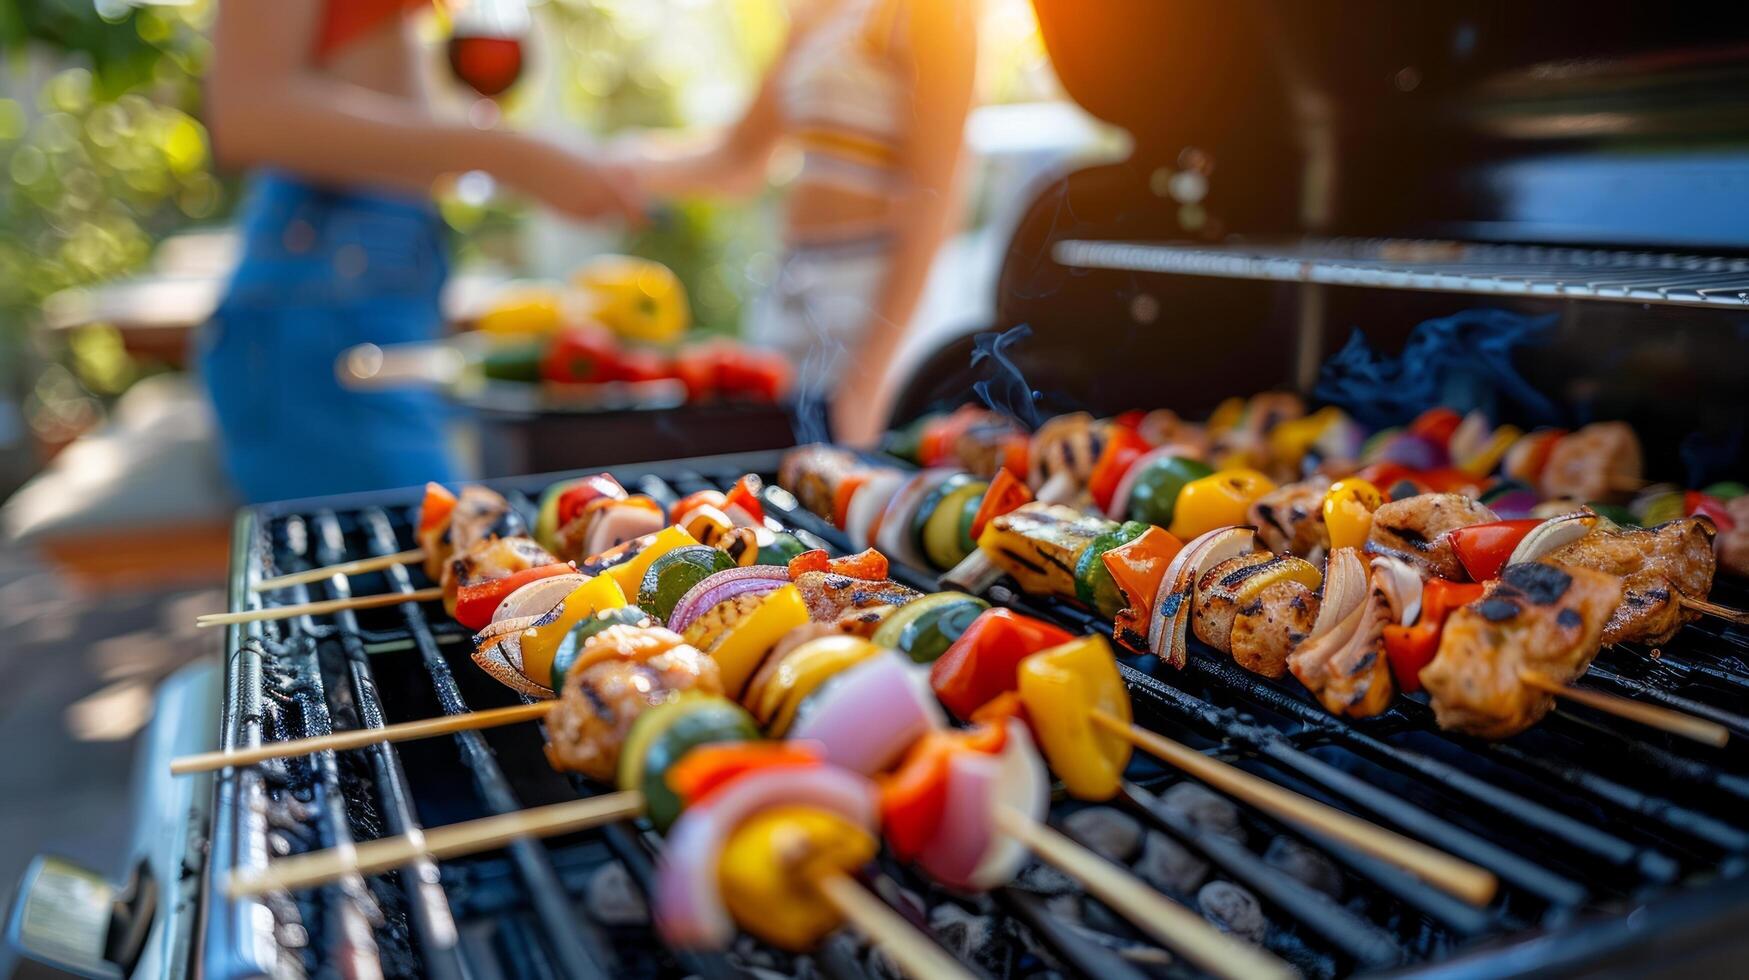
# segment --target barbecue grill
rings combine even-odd
[[[1416,321],[1482,305],[1559,317],[1544,345],[1519,352],[1519,368],[1576,420],[1626,417],[1646,437],[1650,473],[1689,476],[1749,473],[1742,422],[1749,417],[1749,158],[1733,143],[1749,126],[1749,15],[1709,10],[1704,24],[1611,1],[1444,8],[1355,0],[1329,5],[1036,0],[1048,44],[1066,87],[1083,106],[1135,134],[1129,161],[1069,173],[1039,190],[1008,248],[991,331],[1031,330],[972,370],[973,337],[943,344],[908,381],[894,423],[959,403],[973,386],[1016,412],[1167,406],[1194,417],[1227,396],[1275,387],[1307,389],[1353,326],[1387,349]],[[1135,657],[1122,666],[1141,723],[1274,782],[1429,843],[1496,873],[1502,892],[1487,907],[1468,906],[1377,861],[1234,802],[1229,828],[1196,819],[1178,776],[1138,760],[1116,808],[1141,823],[1151,842],[1254,894],[1266,916],[1265,946],[1310,976],[1728,975],[1741,973],[1749,918],[1749,630],[1702,621],[1661,650],[1607,650],[1581,683],[1718,720],[1736,736],[1726,749],[1703,748],[1566,703],[1530,732],[1498,745],[1444,734],[1411,698],[1362,723],[1329,716],[1293,684],[1252,675],[1197,644],[1181,673]],[[224,876],[284,852],[330,847],[600,791],[550,770],[534,724],[270,764],[167,785],[166,760],[212,738],[225,748],[514,703],[515,696],[471,665],[467,635],[436,607],[411,604],[229,629],[223,669],[190,676],[165,692],[144,772],[155,821],[140,836],[141,868],[123,891],[52,862],[38,866],[13,911],[13,942],[87,975],[741,976],[800,965],[743,943],[733,955],[683,955],[663,948],[636,907],[661,842],[631,823],[258,902],[225,899]],[[1067,884],[1033,872],[981,902],[941,893],[897,866],[881,865],[872,885],[933,936],[990,977],[1187,974]],[[428,583],[414,566],[256,598],[247,584],[268,574],[410,548],[417,497],[410,491],[272,505],[243,512],[236,527],[231,606],[413,589]],[[623,485],[665,499],[777,468],[774,452],[617,467]],[[886,977],[886,966],[851,938],[838,937],[805,968],[824,977]],[[808,542],[842,552],[843,537],[771,486],[767,515]],[[1082,608],[996,589],[995,600],[1078,630],[1109,630]],[[1284,870],[1285,852],[1315,855],[1327,892]],[[554,476],[497,481],[498,488],[532,497]],[[1722,579],[1715,598],[1742,607],[1749,591]],[[1130,862],[1170,892],[1173,882],[1144,856]],[[933,576],[896,566],[894,578],[927,589]],[[1055,823],[1079,806],[1059,800]]]

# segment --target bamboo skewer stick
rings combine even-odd
[[[526,837],[548,837],[640,815],[644,808],[643,795],[636,791],[620,791],[604,795],[511,812],[357,844],[278,859],[263,869],[233,872],[226,891],[234,899],[258,896],[270,891],[311,887],[354,874],[375,874],[405,865],[421,858],[443,859],[489,850]]]
[[[349,575],[362,574],[404,564],[415,564],[424,561],[426,554],[425,549],[412,549],[406,551],[360,559],[278,576],[261,580],[250,586],[251,591],[262,592],[299,584],[304,584],[322,581],[337,575]]]
[[[822,898],[870,941],[885,952],[908,974],[921,980],[972,980],[973,975],[937,945],[927,940],[909,923],[855,880],[841,873],[829,873],[814,882]]]
[[[1714,747],[1723,747],[1729,741],[1730,731],[1722,725],[1667,708],[1597,691],[1565,684],[1533,671],[1522,671],[1519,675],[1520,681],[1543,692],[1579,703],[1610,714]]]
[[[1037,855],[1079,882],[1090,892],[1162,944],[1186,957],[1199,968],[1217,976],[1247,980],[1287,980],[1297,975],[1289,966],[1271,955],[1224,934],[1195,913],[1175,903],[1143,883],[1127,871],[1089,851],[1058,832],[1009,807],[997,807],[996,820],[999,829],[1027,845]]]
[[[1495,896],[1499,882],[1491,872],[1387,829],[1284,788],[1155,733],[1126,722],[1097,709],[1091,715],[1096,725],[1222,792],[1291,823],[1389,863],[1470,904],[1485,905]]]
[[[235,612],[205,614],[197,618],[195,626],[205,628],[251,622],[288,619],[306,615],[322,615],[344,610],[374,608],[412,602],[422,602],[442,599],[443,591],[439,586],[419,590],[337,599],[324,600]]]
[[[1682,606],[1698,612],[1738,624],[1749,624],[1749,611],[1736,609],[1714,603],[1709,600],[1695,598],[1678,593],[1678,603]]]
[[[277,758],[288,758],[328,751],[342,751],[384,743],[397,743],[459,732],[491,728],[544,718],[559,702],[554,699],[521,705],[446,715],[371,728],[333,732],[325,735],[265,744],[245,749],[202,753],[173,759],[170,767],[172,775],[183,775],[222,769],[230,766],[247,765]]]

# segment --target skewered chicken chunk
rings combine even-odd
[[[720,695],[723,687],[716,662],[668,630],[614,625],[590,638],[567,674],[559,705],[549,714],[547,754],[554,769],[576,771],[600,780],[611,780],[615,774],[624,739],[640,714],[687,690]]]
[[[1320,603],[1317,593],[1296,581],[1284,580],[1267,585],[1254,599],[1239,610],[1232,627],[1230,653],[1238,665],[1251,672],[1278,679],[1286,674],[1288,658],[1309,633],[1318,615]]]
[[[810,619],[816,622],[835,622],[863,615],[882,617],[891,609],[919,597],[920,593],[894,582],[865,580],[831,572],[815,572],[802,573],[795,582],[809,611]]]
[[[1520,679],[1524,672],[1533,671],[1561,684],[1569,683],[1584,673],[1599,649],[1603,626],[1622,597],[1622,583],[1617,577],[1590,569],[1540,561],[1509,565],[1483,598],[1449,614],[1435,659],[1420,673],[1441,727],[1487,738],[1505,738],[1532,726],[1550,710],[1554,697]]]
[[[1605,500],[1636,488],[1643,481],[1642,452],[1637,436],[1626,422],[1604,422],[1588,425],[1556,442],[1541,476],[1542,490],[1547,497],[1587,501]]]
[[[419,543],[425,552],[424,567],[430,579],[439,580],[445,575],[446,559],[455,554],[459,554],[492,537],[513,537],[526,534],[527,530],[520,516],[505,497],[487,487],[471,484],[463,487],[447,520],[419,534]]]
[[[1329,537],[1323,514],[1323,501],[1331,482],[1322,476],[1283,485],[1259,498],[1248,511],[1248,522],[1257,527],[1260,542],[1273,551],[1290,553],[1303,557],[1311,556],[1317,548],[1329,549]]]
[[[1029,448],[1028,476],[1030,485],[1036,489],[1060,472],[1073,476],[1077,485],[1085,485],[1101,452],[1103,441],[1100,428],[1091,415],[1079,412],[1055,417],[1044,423],[1033,436]]]
[[[441,579],[446,611],[454,617],[459,589],[464,586],[499,579],[527,569],[555,563],[557,559],[542,548],[531,538],[524,536],[492,537],[477,541],[467,549],[456,552],[444,566]]]
[[[1684,624],[1700,616],[1678,603],[1679,596],[1706,597],[1711,587],[1715,571],[1714,528],[1710,521],[1684,517],[1649,529],[1597,530],[1544,556],[1547,561],[1596,570],[1622,578],[1625,591],[1622,601],[1609,618],[1602,635],[1603,645],[1639,641],[1655,645],[1668,642]]]
[[[1448,532],[1461,527],[1493,522],[1499,519],[1489,508],[1461,494],[1437,493],[1419,495],[1386,503],[1375,512],[1366,547],[1366,552],[1398,558],[1426,574],[1464,582],[1468,576],[1452,545]]]

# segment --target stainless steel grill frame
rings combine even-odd
[[[1157,794],[1178,777],[1140,760],[1120,804],[1259,896],[1271,920],[1270,947],[1315,975],[1406,973],[1467,976],[1568,975],[1630,965],[1689,968],[1747,924],[1749,761],[1738,745],[1716,754],[1566,708],[1517,741],[1494,745],[1436,735],[1425,707],[1403,699],[1383,717],[1358,724],[1329,716],[1292,687],[1254,676],[1202,649],[1185,672],[1160,671],[1145,657],[1123,666],[1141,721],[1276,782],[1433,843],[1498,873],[1503,895],[1487,908],[1471,908],[1383,864],[1240,807],[1254,841],[1285,834],[1323,851],[1344,873],[1347,902],[1334,902],[1267,865],[1257,849],[1199,829]],[[291,975],[340,969],[358,975],[738,975],[723,956],[681,957],[593,926],[577,908],[585,872],[612,857],[645,884],[658,843],[634,823],[555,842],[524,842],[488,859],[437,862],[276,902],[228,902],[221,885],[232,869],[259,865],[276,846],[323,847],[597,790],[548,772],[531,727],[227,771],[216,780],[201,967],[206,976]],[[515,700],[471,667],[463,628],[413,605],[230,629],[223,744],[231,747]],[[404,492],[281,504],[246,512],[238,521],[232,607],[414,587],[417,569],[326,582],[310,590],[258,598],[247,584],[270,573],[408,547],[416,495]],[[1705,710],[1743,735],[1749,722],[1733,709],[1749,679],[1743,630],[1693,627],[1654,662],[1634,650],[1607,654],[1587,682]],[[994,896],[996,911],[1047,953],[1045,959],[1016,947],[993,973],[1023,977],[1057,965],[1077,974],[1128,977],[1144,973],[1054,917],[1040,897],[1014,887]],[[614,468],[622,484],[664,499],[775,469],[775,453]],[[770,517],[812,542],[843,551],[845,540],[776,487],[766,489]],[[1000,591],[996,600],[1080,630],[1109,628],[1074,606]],[[876,886],[929,890],[902,868],[883,868]],[[832,976],[863,975],[853,956],[828,955],[818,964]],[[533,493],[558,476],[500,482],[500,489]],[[895,567],[894,578],[924,589],[933,576]]]

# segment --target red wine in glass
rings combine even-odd
[[[525,0],[462,0],[456,4],[452,31],[447,50],[450,66],[455,76],[485,98],[495,98],[507,90],[518,80],[523,68],[523,44],[533,25]]]
[[[483,97],[494,98],[509,89],[521,75],[523,61],[523,44],[521,38],[481,35],[464,35],[458,31],[448,41],[448,58],[453,74]]]

